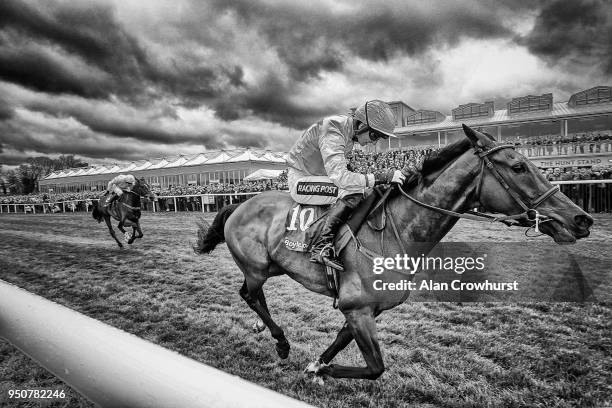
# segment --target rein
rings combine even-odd
[[[509,226],[518,226],[522,224],[515,220],[525,218],[529,221],[534,222],[535,231],[539,233],[539,224],[543,222],[553,221],[550,217],[540,215],[536,209],[539,205],[559,191],[559,186],[555,185],[546,191],[530,203],[525,203],[499,172],[487,155],[509,148],[514,149],[514,145],[504,144],[485,150],[480,147],[474,147],[475,152],[482,161],[481,168],[478,175],[479,179],[477,186],[476,195],[479,197],[483,181],[483,177],[485,166],[494,176],[500,184],[524,211],[522,213],[505,216],[495,216],[481,212],[473,211],[466,213],[460,213],[427,204],[407,194],[399,184],[398,188],[401,194],[418,205],[446,215],[478,221],[489,222],[501,222]]]

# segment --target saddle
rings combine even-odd
[[[330,206],[329,205],[321,206],[299,204],[295,200],[286,218],[284,241],[285,247],[291,251],[302,252],[309,252],[319,237]],[[390,187],[376,187],[367,193],[365,197],[354,211],[346,224],[341,227],[334,240],[334,253],[339,254],[359,231],[363,224],[367,223],[369,227],[377,231],[384,229],[386,221],[383,198],[387,198]],[[339,284],[337,271],[330,267],[326,267],[327,288],[334,294],[334,308],[337,307]]]

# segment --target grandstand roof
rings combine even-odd
[[[492,116],[488,117],[466,118],[457,120],[453,120],[452,115],[446,116],[444,120],[436,123],[428,123],[404,126],[395,128],[395,132],[399,134],[407,134],[460,129],[462,122],[469,126],[498,125],[541,121],[546,120],[570,118],[576,116],[581,116],[608,113],[612,112],[612,103],[607,103],[597,104],[575,107],[570,107],[567,102],[559,102],[553,104],[552,110],[546,111],[537,111],[513,114],[509,115],[507,109],[495,110]]]
[[[144,170],[150,168],[150,165],[151,167],[153,163],[151,161],[147,160],[146,160],[142,162],[141,162],[135,166],[136,167],[132,170],[135,171]]]
[[[156,169],[166,167],[169,163],[165,158],[152,165],[148,168],[151,169]]]
[[[78,175],[90,175],[116,173],[131,172],[136,171],[185,166],[190,166],[206,164],[230,163],[250,161],[282,163],[286,163],[286,153],[280,152],[274,152],[267,150],[256,150],[247,148],[245,149],[225,150],[206,152],[190,155],[182,155],[169,158],[141,160],[123,165],[114,164],[111,166],[106,165],[94,166],[87,168],[81,168],[62,170],[50,173],[43,179],[53,179]]]

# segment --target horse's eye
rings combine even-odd
[[[527,171],[526,167],[524,163],[518,163],[512,166],[512,170],[516,173],[523,173]]]

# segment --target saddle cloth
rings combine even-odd
[[[287,249],[298,252],[309,252],[321,233],[330,205],[325,206],[300,204],[295,201],[287,216],[285,226],[284,244]],[[356,235],[363,224],[367,220],[369,227],[375,230],[382,230],[385,225],[384,205],[377,205],[378,201],[384,194],[386,190],[382,188],[376,188],[369,191],[351,216],[346,225],[341,228],[335,239],[335,249],[338,254],[351,239],[351,234]]]

